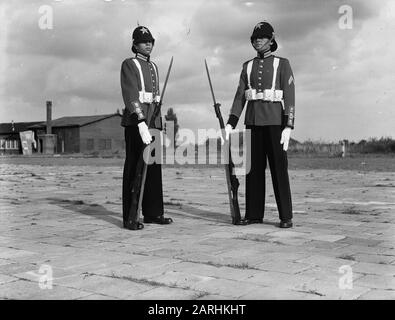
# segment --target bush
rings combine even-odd
[[[375,138],[371,138],[367,141],[363,143],[358,143],[361,148],[361,152],[364,153],[394,153],[395,151],[395,141],[391,138],[387,137],[383,137],[379,139]]]

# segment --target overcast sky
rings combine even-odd
[[[175,109],[181,128],[218,128],[204,66],[204,58],[208,60],[217,100],[223,105],[222,111],[226,122],[238,83],[242,63],[256,56],[249,39],[256,23],[266,20],[273,25],[279,47],[275,54],[289,59],[294,72],[296,89],[296,117],[293,138],[302,141],[308,140],[337,141],[341,139],[358,140],[371,137],[391,136],[395,139],[395,44],[393,40],[395,32],[395,1],[284,0],[252,1],[225,0],[221,1],[183,0],[161,1],[113,0],[10,1],[0,3],[0,122],[45,121],[45,100],[53,100],[53,118],[76,115],[108,114],[124,107],[120,91],[120,65],[124,59],[131,56],[131,33],[138,23],[148,27],[156,40],[151,59],[158,64],[162,83],[170,58],[174,55],[174,62],[163,106],[163,114],[170,106]],[[53,8],[53,29],[41,30],[38,24],[43,14],[38,11],[43,4]],[[340,22],[350,23],[338,9],[345,3],[352,8],[352,29],[341,28]],[[244,112],[238,127],[243,128]]]

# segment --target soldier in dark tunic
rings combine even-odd
[[[246,181],[246,207],[245,224],[263,223],[265,205],[265,171],[268,159],[270,168],[274,191],[280,218],[280,227],[285,228],[292,227],[292,205],[288,171],[287,150],[291,131],[294,127],[295,109],[295,90],[293,73],[288,59],[275,56],[271,53],[278,49],[272,26],[266,22],[260,22],[255,27],[251,36],[251,44],[257,52],[257,56],[243,64],[238,86],[225,130],[227,139],[237,124],[243,109],[247,104],[245,119],[246,128],[251,130],[250,159],[250,170],[247,174]]]
[[[124,165],[123,178],[122,200],[123,204],[123,223],[125,228],[136,230],[144,228],[143,223],[139,222],[130,226],[128,222],[129,211],[131,203],[133,179],[135,178],[137,161],[145,146],[151,142],[153,138],[148,128],[148,120],[154,111],[155,103],[159,103],[160,97],[158,70],[157,66],[150,59],[150,55],[155,42],[150,31],[146,27],[140,26],[133,31],[133,43],[132,50],[135,54],[135,57],[124,60],[121,69],[121,86],[123,99],[125,107],[122,118],[121,124],[125,129],[125,140],[126,156]],[[142,204],[142,212],[145,223],[168,224],[172,222],[172,218],[165,218],[164,214],[161,163],[148,164]],[[155,129],[162,130],[162,120],[160,114],[155,121]]]

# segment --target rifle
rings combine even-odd
[[[232,160],[231,153],[230,144],[226,140],[224,136],[224,130],[225,128],[223,119],[221,113],[220,108],[221,104],[216,102],[209,71],[206,59],[205,60],[205,65],[211,92],[214,104],[214,108],[215,112],[220,124],[221,132],[223,138],[228,148],[227,152],[229,156],[227,165],[225,163],[225,169],[227,185],[231,216],[232,218],[232,224],[237,225],[243,224],[240,213],[239,205],[238,200],[238,190],[240,183],[234,172],[234,164]]]
[[[144,153],[149,157],[151,152],[149,144],[146,147],[147,150],[143,150],[140,155],[136,167],[136,172],[134,180],[132,186],[132,190],[131,205],[129,210],[129,214],[127,222],[128,227],[134,230],[138,229],[138,223],[140,219],[142,210],[142,203],[144,192],[145,183],[148,164],[147,166],[148,159],[144,160]],[[153,112],[151,116],[147,119],[148,123],[148,128],[152,128],[155,127],[155,121],[160,112],[163,101],[163,99],[167,84],[173,62],[173,58],[172,56],[168,69],[165,80],[164,85],[160,99],[159,103],[155,103],[155,107]]]

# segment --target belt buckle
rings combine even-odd
[[[257,90],[249,88],[251,89],[249,89],[245,90],[245,96],[246,100],[256,100],[256,91]]]
[[[152,93],[148,92],[144,92],[143,95],[144,93],[144,99],[145,103],[152,103],[153,99],[153,97]]]
[[[258,92],[256,95],[257,100],[263,100],[264,99],[264,95],[263,92]]]
[[[281,90],[275,90],[274,95],[275,102],[276,101],[281,101],[283,98],[283,91]]]

